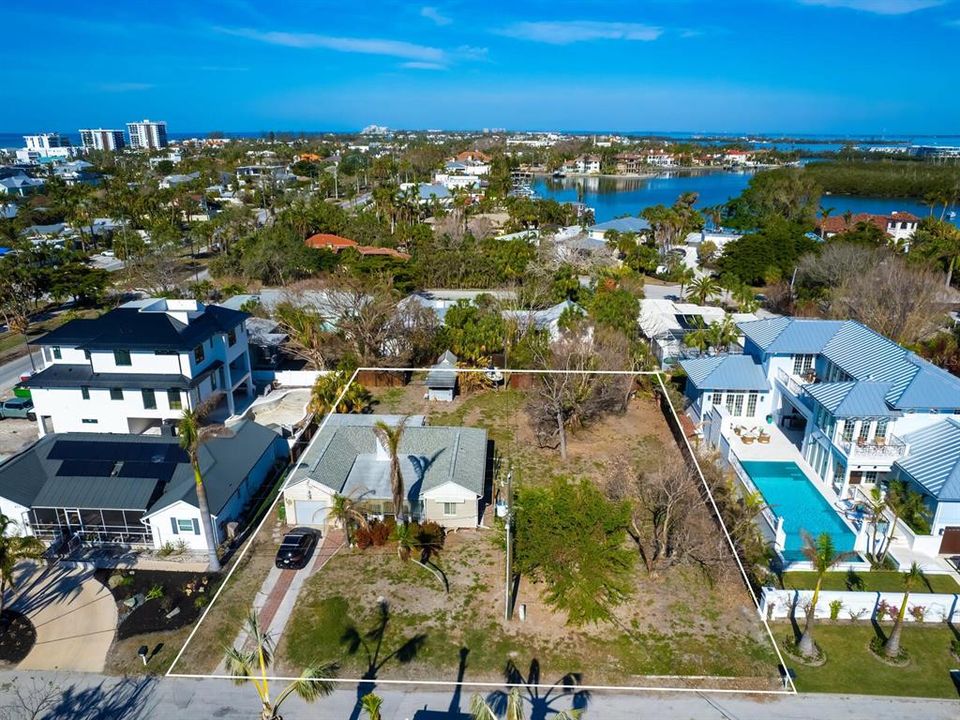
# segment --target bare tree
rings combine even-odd
[[[8,685],[9,703],[0,708],[0,720],[37,720],[48,717],[62,700],[64,695],[64,689],[59,683],[59,679],[43,679],[38,677],[22,678],[14,678]]]

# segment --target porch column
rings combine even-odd
[[[252,376],[252,367],[249,349],[247,349],[243,354],[246,372],[246,377],[245,386],[247,397],[252,397],[254,393],[255,388]]]

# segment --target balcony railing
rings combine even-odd
[[[906,454],[907,446],[902,440],[893,434],[889,434],[885,439],[876,439],[866,442],[855,440],[847,441],[840,438],[837,443],[850,459],[898,459]]]
[[[804,385],[810,384],[813,380],[808,380],[799,376],[788,373],[782,369],[778,369],[777,378],[787,389],[791,394],[798,398],[802,398]]]

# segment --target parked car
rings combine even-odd
[[[0,403],[0,419],[13,418],[24,418],[33,421],[37,420],[32,399],[28,398],[14,397]]]
[[[276,567],[286,569],[297,569],[302,568],[306,565],[317,542],[317,533],[310,531],[298,531],[285,535],[276,556]]]

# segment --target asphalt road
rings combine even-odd
[[[237,687],[227,679],[137,678],[112,678],[94,674],[15,672],[0,672],[0,711],[16,717],[34,717],[45,720],[142,720],[152,718],[254,720],[260,716],[256,691],[249,685]],[[821,695],[755,698],[727,695],[677,694],[608,694],[594,693],[586,703],[585,720],[635,720],[645,718],[664,720],[804,720],[815,718],[826,720],[901,720],[908,717],[928,720],[955,720],[960,714],[960,701]],[[471,720],[468,710],[473,691],[401,689],[380,685],[374,689],[383,699],[382,720]],[[344,689],[309,706],[293,695],[281,708],[285,720],[316,718],[324,720],[360,720],[356,689]],[[557,711],[570,708],[570,697],[531,698],[528,694],[524,715],[531,720],[549,720]],[[51,697],[46,710],[35,715],[23,714],[23,699]],[[270,685],[275,697],[283,688],[282,683]]]
[[[0,397],[6,397],[10,392],[13,386],[19,382],[20,375],[30,372],[32,368],[30,357],[25,355],[22,357],[0,366]],[[42,359],[37,351],[34,351],[34,360],[39,368],[42,363]]]

